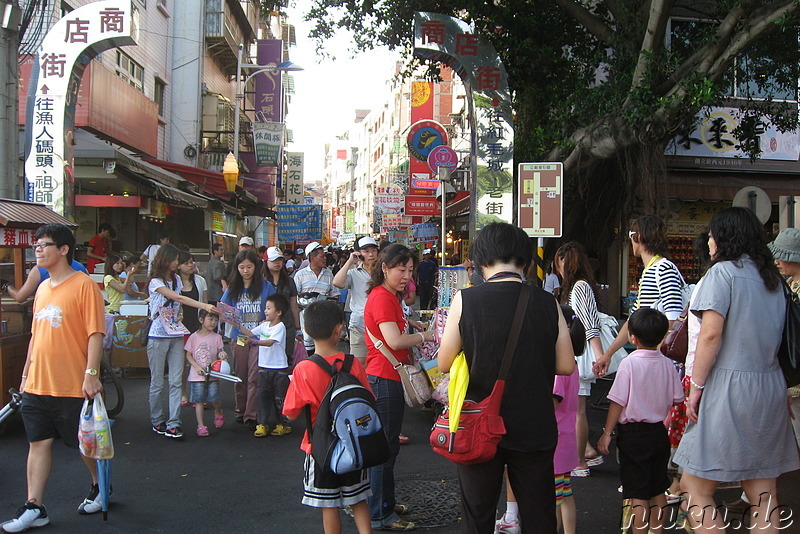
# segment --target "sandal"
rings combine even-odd
[[[210,436],[209,435],[209,431],[207,427],[208,426],[199,426],[197,429],[197,436],[202,437]]]
[[[669,505],[677,504],[685,498],[681,495],[677,494],[673,494],[668,491],[665,492],[667,503]]]
[[[604,462],[604,457],[602,456],[598,456],[593,458],[588,458],[586,459],[586,463],[588,467],[596,467],[603,464]]]
[[[399,444],[404,445],[408,444],[410,442],[410,438],[407,436],[403,434],[400,434],[398,440],[399,440]]]
[[[214,426],[217,428],[222,428],[224,425],[224,416],[222,415],[216,415],[214,419]]]
[[[584,469],[580,468],[576,468],[571,471],[570,476],[573,477],[582,478],[589,477],[590,475],[590,470],[587,468]]]

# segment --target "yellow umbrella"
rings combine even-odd
[[[465,354],[462,350],[456,357],[450,369],[450,380],[448,386],[449,416],[449,428],[452,436],[457,431],[461,413],[463,402],[465,400],[467,388],[469,383],[469,371],[466,360]]]

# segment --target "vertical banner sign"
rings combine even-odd
[[[434,86],[432,82],[414,81],[411,85],[411,122],[413,131],[409,132],[407,143],[410,156],[409,175],[409,194],[433,195],[430,191],[414,187],[411,183],[414,180],[420,180],[431,179],[430,170],[427,165],[427,155],[434,147],[447,143],[446,134],[443,127],[434,121]],[[422,131],[419,125],[422,121],[429,122],[428,126],[433,126]]]
[[[303,241],[320,241],[322,238],[322,225],[321,206],[289,205],[279,205],[274,208],[276,208],[278,224],[278,242]]]
[[[254,140],[254,147],[258,166],[275,167],[279,166],[281,158],[281,152],[284,127],[284,123],[257,123],[252,124]]]
[[[255,102],[256,122],[283,122],[282,110],[281,71],[272,71],[270,72],[262,72],[254,76],[255,82]],[[261,66],[276,66],[282,61],[283,43],[280,39],[257,40],[257,64]]]
[[[303,175],[304,169],[304,152],[287,152],[287,170],[285,179],[286,199],[286,204],[293,205],[301,205],[305,203],[304,192],[304,179]]]
[[[511,100],[506,71],[496,50],[486,38],[475,33],[472,27],[464,21],[445,15],[428,12],[416,12],[414,27],[414,54],[424,59],[441,62],[453,68],[461,78],[467,90],[467,96],[475,110],[472,126],[472,141],[471,145],[473,185],[470,224],[470,232],[496,221],[514,223],[513,152],[513,120]]]
[[[102,0],[84,5],[72,11],[56,22],[46,35],[37,51],[30,82],[34,89],[27,105],[25,178],[28,184],[26,188],[28,200],[44,204],[54,211],[69,218],[73,215],[74,199],[74,151],[73,147],[75,106],[84,68],[97,54],[115,47],[136,44],[135,36],[137,31],[130,0]]]
[[[564,181],[563,170],[563,162],[544,162],[540,163],[519,163],[519,203],[518,224],[529,236],[545,238],[561,237],[563,216],[562,189]]]

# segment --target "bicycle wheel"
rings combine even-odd
[[[101,380],[103,387],[103,400],[105,404],[108,415],[111,418],[115,417],[121,412],[124,405],[124,395],[122,387],[112,368],[108,364],[103,361],[101,364]]]

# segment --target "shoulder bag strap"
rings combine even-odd
[[[390,363],[395,370],[399,368],[402,364],[398,361],[391,351],[386,346],[383,341],[375,337],[365,325],[365,330],[372,341],[376,349],[378,349],[390,362]]]
[[[515,353],[522,325],[526,312],[531,290],[529,285],[522,283],[516,310],[512,323],[508,341],[506,347],[499,374],[497,380],[505,380]]]

